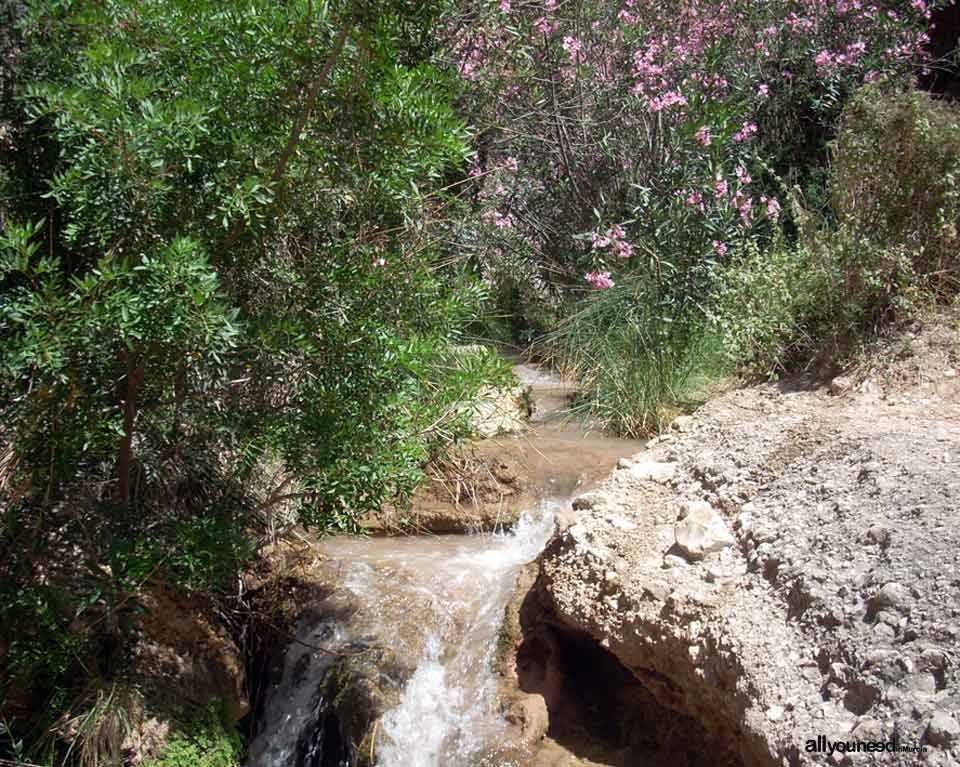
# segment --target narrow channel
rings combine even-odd
[[[532,390],[531,430],[522,436],[491,439],[482,450],[509,455],[523,464],[531,499],[519,522],[507,530],[463,535],[431,535],[373,538],[336,537],[319,544],[335,592],[323,608],[305,612],[297,628],[297,639],[286,650],[282,668],[267,693],[256,737],[251,744],[248,767],[352,767],[351,757],[336,731],[340,724],[332,720],[329,685],[319,684],[339,657],[374,647],[388,648],[389,661],[378,655],[379,667],[370,671],[373,686],[396,689],[396,700],[375,725],[365,762],[380,767],[499,767],[511,750],[507,725],[500,712],[493,660],[506,606],[514,592],[520,567],[536,559],[555,531],[555,516],[570,509],[572,496],[610,471],[618,458],[639,451],[642,443],[606,438],[585,424],[563,417],[571,391],[556,377],[531,365],[517,365],[518,378]]]

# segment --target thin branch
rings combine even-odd
[[[348,36],[353,27],[352,19],[343,24],[318,76],[311,82],[304,99],[302,108],[297,115],[286,144],[271,175],[271,181],[276,184],[283,179],[288,165],[301,140],[304,129],[312,115],[320,91],[328,79],[331,72],[345,45]],[[221,253],[227,252],[237,241],[246,227],[246,221],[243,217],[234,219],[220,249]]]

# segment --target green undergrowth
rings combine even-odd
[[[730,382],[761,380],[798,374],[831,375],[852,362],[857,350],[890,324],[906,320],[934,304],[952,300],[958,289],[960,202],[960,111],[925,94],[890,85],[873,85],[855,93],[844,112],[832,144],[823,197],[829,198],[830,206],[816,209],[798,188],[786,189],[783,225],[771,238],[743,238],[724,258],[699,260],[680,237],[658,240],[657,271],[643,265],[620,275],[614,288],[590,293],[543,341],[548,359],[583,384],[579,408],[619,434],[634,437],[657,432],[679,412],[700,403],[711,391]],[[669,274],[658,270],[663,264],[673,265]]]
[[[244,752],[242,737],[218,704],[214,703],[204,708],[196,708],[184,714],[184,724],[173,730],[157,757],[143,761],[143,767],[239,767]]]

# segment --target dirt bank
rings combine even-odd
[[[474,426],[479,439],[459,446],[442,459],[427,466],[427,482],[416,492],[408,510],[388,508],[364,518],[364,527],[371,533],[397,535],[464,533],[502,529],[515,524],[522,513],[544,498],[567,497],[590,488],[603,479],[618,459],[641,448],[643,442],[612,439],[590,423],[575,417],[569,411],[577,389],[551,372],[519,361],[513,368],[520,385],[501,391],[496,398],[490,391],[479,401]]]
[[[662,763],[772,765],[850,763],[870,757],[821,753],[824,741],[898,741],[901,748],[919,745],[927,753],[897,752],[874,757],[889,765],[956,765],[960,759],[960,690],[956,671],[960,645],[960,533],[957,522],[960,487],[960,387],[957,321],[941,318],[878,345],[862,368],[827,385],[771,384],[730,392],[706,405],[617,469],[603,484],[577,500],[567,526],[542,556],[536,582],[518,605],[521,633],[512,658],[520,690],[544,697],[550,720],[549,735],[586,764],[634,764],[657,749],[629,736],[629,730],[571,725],[563,700],[591,701],[593,721],[625,724],[622,696],[636,701],[649,728],[659,729]],[[594,670],[574,676],[567,662],[572,651]],[[683,754],[677,750],[676,726],[691,721]],[[631,690],[623,695],[622,670],[629,671]],[[652,701],[632,689],[637,679]]]

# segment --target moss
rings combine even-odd
[[[206,707],[189,710],[181,717],[182,723],[173,731],[157,757],[145,761],[142,767],[239,767],[243,754],[243,746],[240,734],[229,720],[221,703],[215,702]]]

